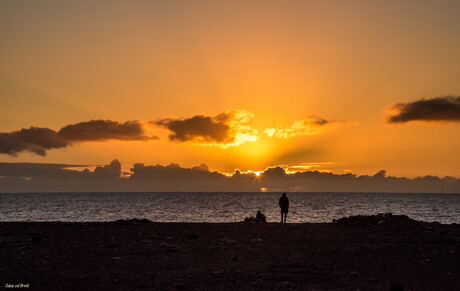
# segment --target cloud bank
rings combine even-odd
[[[154,139],[157,137],[147,137],[141,124],[139,121],[129,121],[122,123],[110,120],[91,120],[91,121],[68,125],[57,131],[47,128],[34,127],[26,128],[11,132],[6,132],[0,133],[0,153],[16,156],[19,152],[28,151],[45,157],[47,150],[67,147],[73,143],[78,142],[96,141],[117,140],[140,140],[145,141],[150,139]]]
[[[134,164],[127,175],[121,176],[121,163],[117,160],[113,160],[109,165],[99,166],[92,171],[88,169],[80,170],[71,169],[82,165],[26,163],[0,163],[0,192],[129,192],[144,191],[148,192],[167,191],[181,191],[185,192],[196,191],[250,192],[254,191],[317,192],[419,192],[442,193],[460,193],[460,179],[448,176],[443,178],[432,176],[417,177],[413,179],[389,176],[384,169],[372,175],[336,174],[330,172],[310,171],[304,171],[292,172],[281,166],[270,167],[260,173],[236,171],[231,175],[213,171],[205,164],[189,168],[185,168],[173,163],[167,166],[157,165]]]
[[[422,99],[417,101],[406,103],[399,103],[392,106],[392,109],[398,111],[398,113],[389,117],[387,121],[389,123],[404,123],[412,121],[441,122],[460,122],[460,96],[448,96],[446,97],[439,97],[428,99]]]

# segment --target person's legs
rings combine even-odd
[[[283,223],[283,211],[281,211],[281,223]]]
[[[286,223],[287,215],[288,212],[285,212],[284,215],[284,223]]]

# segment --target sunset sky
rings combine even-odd
[[[211,1],[0,1],[0,162],[13,162],[74,164],[89,167],[108,164],[116,158],[121,162],[123,171],[128,171],[136,163],[151,165],[176,163],[183,167],[205,164],[213,171],[233,174],[235,170],[259,172],[269,167],[281,166],[289,172],[311,170],[372,175],[383,169],[393,176],[413,178],[428,175],[460,177],[460,1]]]

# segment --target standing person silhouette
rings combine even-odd
[[[289,200],[285,193],[283,193],[279,200],[279,205],[281,209],[281,223],[283,223],[283,214],[284,216],[284,223],[286,223],[286,220],[289,207]]]

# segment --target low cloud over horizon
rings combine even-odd
[[[44,157],[47,150],[67,147],[72,144],[78,142],[117,140],[137,140],[146,141],[152,139],[157,139],[157,137],[147,137],[141,124],[139,121],[129,121],[122,123],[116,121],[99,119],[101,120],[93,120],[65,126],[58,131],[47,128],[36,127],[24,128],[16,131],[0,133],[0,153],[16,156],[19,152],[28,151]]]
[[[393,105],[391,109],[397,111],[398,113],[389,117],[387,120],[388,123],[404,123],[412,121],[439,122],[460,122],[460,96],[447,96],[443,97],[439,97],[428,99],[423,99],[407,103],[400,103]]]
[[[313,170],[292,172],[281,166],[269,167],[263,171],[257,173],[249,171],[245,172],[236,169],[232,175],[211,171],[207,165],[203,164],[189,168],[184,168],[177,164],[172,163],[166,166],[158,165],[147,165],[140,163],[134,164],[130,171],[122,174],[120,162],[116,159],[107,165],[97,166],[92,172],[87,168],[80,170],[71,169],[83,165],[32,163],[0,163],[0,192],[92,192],[99,191],[122,192],[145,191],[149,192],[164,191],[225,191],[276,192],[280,191],[291,192],[421,192],[444,193],[460,193],[460,179],[447,176],[442,178],[429,175],[411,179],[404,177],[390,177],[384,169],[372,175],[338,174]]]

